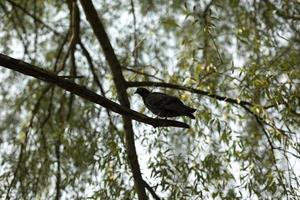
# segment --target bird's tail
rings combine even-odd
[[[192,113],[188,113],[185,115],[191,118],[191,119],[195,119],[195,117]]]
[[[187,108],[186,116],[190,117],[191,119],[195,119],[195,116],[193,114],[196,110],[196,109],[188,107],[189,106],[186,106]]]

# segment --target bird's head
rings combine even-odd
[[[150,91],[144,88],[138,88],[135,92],[135,94],[138,94],[144,98],[145,97],[150,93]]]

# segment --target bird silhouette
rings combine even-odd
[[[193,119],[195,119],[194,115],[192,114],[197,110],[193,108],[191,108],[183,104],[179,98],[162,93],[158,92],[151,92],[148,90],[144,88],[138,88],[135,93],[139,94],[142,98],[145,105],[151,112],[160,117],[172,117],[183,116],[187,116]]]

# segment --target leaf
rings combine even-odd
[[[26,138],[26,133],[23,131],[21,131],[18,136],[18,141],[22,144],[25,142]]]
[[[176,22],[174,18],[165,18],[164,20],[163,18],[161,22],[167,30],[174,29],[180,27]]]

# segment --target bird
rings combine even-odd
[[[187,106],[183,104],[181,100],[179,98],[162,93],[158,92],[150,92],[148,89],[144,88],[137,88],[136,92],[134,93],[139,94],[142,98],[145,105],[151,112],[160,117],[165,117],[165,118],[169,117],[186,116],[191,117],[189,118],[195,119],[195,116],[192,114],[197,110],[195,109]]]

